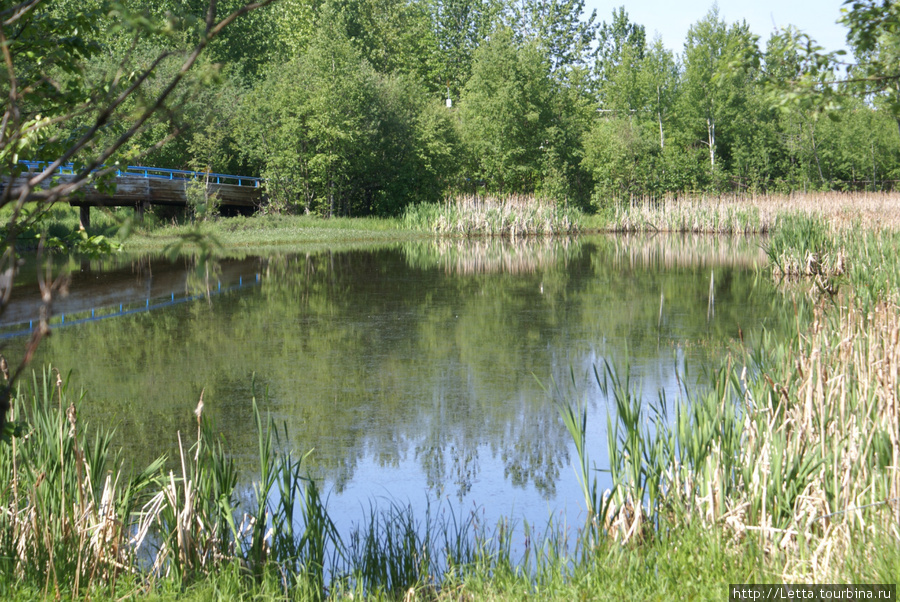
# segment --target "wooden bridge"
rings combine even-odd
[[[102,192],[92,185],[84,186],[75,197],[67,199],[70,205],[80,208],[81,227],[88,228],[90,224],[90,207],[134,207],[139,216],[151,205],[188,206],[188,185],[198,182],[205,186],[205,193],[210,197],[214,196],[219,207],[233,207],[245,210],[257,208],[262,199],[261,178],[212,173],[138,166],[130,166],[116,172],[114,192]],[[27,171],[12,181],[14,192],[18,181],[24,183],[26,179],[42,171],[47,165],[43,162],[21,161]],[[59,168],[54,176],[61,183],[73,178],[76,172],[72,163]]]

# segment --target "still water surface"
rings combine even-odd
[[[409,503],[420,516],[428,503],[479,513],[489,524],[504,516],[541,525],[552,515],[580,525],[584,505],[570,464],[573,454],[555,403],[564,398],[588,403],[591,459],[600,468],[606,465],[607,404],[592,374],[608,361],[622,371],[626,365],[649,401],[662,389],[671,400],[742,337],[746,338],[773,324],[778,295],[754,267],[765,261],[755,239],[671,237],[637,238],[587,237],[569,240],[413,242],[339,253],[298,253],[229,259],[199,269],[189,257],[175,263],[143,257],[76,265],[68,297],[56,305],[58,326],[40,349],[35,366],[50,362],[69,377],[69,387],[87,392],[80,412],[95,424],[114,425],[127,458],[142,464],[161,453],[176,454],[176,432],[194,433],[193,411],[203,390],[205,409],[251,480],[256,441],[250,406],[253,395],[290,433],[289,445],[300,454],[313,449],[307,464],[328,497],[328,507],[339,528],[366,518],[370,504]],[[22,289],[5,317],[7,334],[24,328],[35,300]],[[7,355],[15,357],[24,340],[13,336],[4,340]]]

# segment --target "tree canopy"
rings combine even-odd
[[[4,6],[3,46],[9,58],[0,92],[13,99],[6,112],[0,158],[14,176],[19,158],[75,161],[84,174],[102,164],[139,159],[172,168],[199,166],[267,177],[269,210],[310,212],[325,215],[396,215],[409,203],[437,200],[458,193],[531,195],[598,209],[625,197],[684,193],[893,188],[898,178],[900,147],[900,10],[895,0],[848,0],[843,17],[853,57],[826,51],[794,27],[760,41],[744,23],[725,23],[715,6],[689,30],[681,52],[671,52],[620,6],[604,21],[576,0],[281,0],[261,13],[235,0],[218,1],[217,11],[247,13],[218,29],[207,4],[196,0],[167,0],[157,3],[57,0]],[[42,193],[48,200],[76,192],[77,187]]]

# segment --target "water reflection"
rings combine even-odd
[[[71,282],[72,297],[112,295],[110,291],[138,289],[153,292],[165,273],[184,296],[252,275],[254,286],[229,289],[198,302],[167,305],[153,311],[60,329],[42,346],[40,359],[71,373],[70,386],[88,391],[82,414],[104,424],[118,424],[118,438],[135,463],[145,463],[156,454],[175,451],[175,432],[193,433],[191,413],[203,389],[205,404],[236,457],[251,471],[256,438],[251,425],[251,398],[256,395],[292,435],[289,444],[300,452],[313,448],[309,468],[340,500],[383,490],[402,497],[449,496],[463,503],[487,504],[492,499],[546,511],[546,504],[579,502],[578,493],[568,469],[570,445],[549,390],[589,399],[596,463],[604,464],[606,405],[592,379],[593,367],[608,359],[627,363],[652,397],[661,388],[673,396],[685,366],[698,369],[717,357],[726,343],[767,323],[775,294],[768,282],[759,282],[752,266],[762,260],[756,240],[672,237],[638,238],[597,237],[512,242],[498,240],[417,242],[340,253],[318,252],[219,261],[212,271],[199,273],[196,266],[143,258],[110,270],[94,264],[95,278],[83,287],[77,276]],[[715,314],[708,311],[714,296]]]

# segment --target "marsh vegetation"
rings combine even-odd
[[[304,422],[290,418],[295,412],[256,413],[254,432],[237,425],[218,435],[205,423],[211,411],[220,425],[225,415],[215,409],[223,384],[214,384],[204,394],[203,422],[189,413],[199,391],[185,389],[175,423],[158,415],[169,437],[167,465],[142,457],[143,472],[115,464],[108,439],[75,439],[86,434],[77,414],[65,411],[72,401],[69,386],[50,375],[21,390],[17,417],[29,416],[3,461],[15,462],[17,481],[6,491],[8,568],[18,583],[13,591],[133,591],[147,585],[162,594],[176,582],[201,597],[210,589],[298,599],[347,596],[515,596],[539,591],[543,597],[597,596],[599,591],[640,600],[649,591],[676,592],[677,576],[699,563],[701,576],[687,591],[701,597],[719,596],[726,581],[895,582],[899,559],[896,550],[898,478],[893,468],[897,453],[898,332],[896,230],[875,227],[867,203],[825,211],[774,212],[768,235],[752,254],[736,256],[733,241],[700,235],[586,239],[453,239],[405,243],[398,256],[413,269],[456,274],[462,284],[469,280],[526,277],[534,290],[564,300],[581,286],[571,278],[585,264],[602,289],[619,276],[623,282],[648,277],[661,292],[646,302],[621,303],[642,308],[622,328],[663,330],[673,315],[695,312],[701,325],[710,319],[709,269],[717,270],[715,322],[725,328],[715,353],[688,353],[671,375],[684,382],[657,394],[634,360],[659,345],[657,337],[634,341],[626,354],[600,353],[589,364],[578,363],[597,387],[590,395],[568,386],[571,362],[541,377],[551,387],[530,387],[546,400],[539,422],[553,430],[579,475],[567,477],[564,462],[549,472],[521,473],[536,484],[556,472],[582,499],[580,507],[587,520],[489,518],[434,501],[434,506],[409,505],[396,499],[370,502],[372,508],[350,526],[321,493],[322,461],[304,450],[323,447],[308,435],[324,429],[306,413]],[[321,307],[318,300],[297,315],[348,310],[347,292],[361,284],[350,265],[339,254],[268,262],[271,284],[262,284],[267,305],[284,295],[301,300],[317,289],[343,292]],[[766,320],[762,329],[729,315],[723,266],[742,266],[785,299],[764,306],[784,319]],[[541,374],[531,351],[503,352],[500,364],[471,356],[484,393],[496,387],[495,374],[520,371],[521,360]],[[469,352],[502,335],[488,323],[458,332],[482,333]],[[701,356],[712,360],[696,384],[687,377]],[[609,245],[602,258],[584,262],[585,245]],[[493,319],[490,297],[469,309],[489,322]],[[537,437],[546,444],[547,431],[513,433],[508,443]],[[696,271],[680,287],[660,275]],[[270,374],[256,383],[278,397],[280,389]],[[56,533],[40,517],[70,516]],[[816,271],[779,269],[780,265],[808,266],[813,255]],[[25,470],[27,466],[60,467],[57,485],[50,478],[57,469]],[[590,396],[600,394],[602,408],[590,413]],[[608,328],[612,312],[588,322]],[[648,580],[650,589],[632,589],[631,579]],[[400,355],[376,371],[395,372]],[[48,341],[48,357],[59,356],[55,338]],[[289,273],[303,273],[305,283],[290,284]],[[68,489],[68,501],[43,499]],[[29,446],[43,439],[40,461]],[[250,436],[236,449],[233,433]],[[465,438],[445,449],[466,450]],[[105,382],[106,377],[85,375],[85,382]],[[71,406],[91,413],[86,399]],[[888,196],[868,201],[877,204],[896,202]],[[737,299],[761,293],[730,291]],[[426,340],[448,340],[437,330]],[[749,204],[740,209],[748,215],[759,209]],[[709,550],[698,558],[692,544]]]
[[[715,6],[689,29],[680,55],[620,10],[603,23],[578,0],[487,0],[304,2],[211,3],[55,0],[0,7],[5,99],[0,137],[3,311],[13,315],[15,290],[28,278],[42,312],[26,339],[4,329],[0,419],[12,403],[0,450],[0,595],[11,599],[241,598],[245,599],[722,598],[727,582],[896,583],[900,574],[900,297],[899,160],[896,2],[854,1],[842,17],[853,56],[846,68],[794,27],[775,32],[762,47],[745,22],[726,23]],[[79,185],[107,185],[116,165],[134,163],[263,176],[266,195],[255,218],[218,219],[214,200],[196,187],[193,219],[155,208],[139,224],[129,210],[106,211],[86,232],[65,202],[78,199]],[[74,305],[73,316],[50,311],[81,274],[126,273],[151,293],[166,274],[157,261],[115,254],[121,248],[156,252],[187,267],[166,303],[120,300],[119,311]],[[373,499],[368,472],[401,489],[397,468],[411,466],[418,499]],[[74,163],[75,180],[62,182],[49,167],[12,193],[24,159]],[[231,261],[254,265],[252,285],[220,288]],[[572,491],[578,508],[547,517],[548,500]],[[343,494],[370,506],[354,522],[339,508]],[[497,498],[542,510],[518,520]],[[38,248],[40,262],[21,265],[18,252]]]

